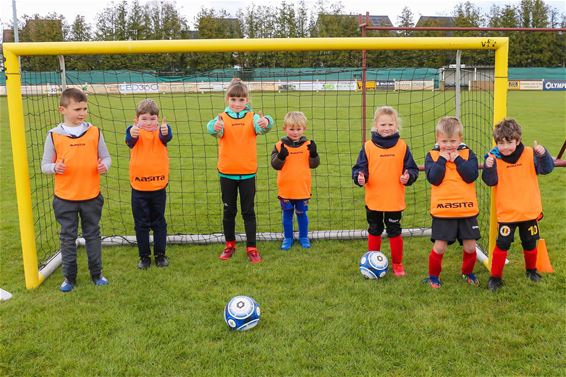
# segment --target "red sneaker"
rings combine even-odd
[[[262,258],[259,252],[256,247],[247,247],[246,250],[249,261],[253,264],[259,263],[262,262]]]
[[[393,271],[396,277],[401,277],[406,275],[403,265],[401,263],[397,264],[393,263],[392,266]]]
[[[226,242],[226,246],[225,248],[219,257],[219,259],[223,260],[227,260],[231,258],[235,252],[236,250],[235,245],[235,241],[229,241],[231,242]]]

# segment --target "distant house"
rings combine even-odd
[[[381,15],[370,15],[369,18],[369,26],[378,26],[389,27],[393,27],[393,25],[391,21],[390,20],[389,16]],[[366,16],[362,15],[362,21],[365,21],[365,17]]]
[[[455,21],[453,17],[441,16],[421,16],[417,22],[415,26],[418,27],[455,27]]]
[[[14,42],[14,33],[13,29],[3,29],[2,40],[2,42]]]

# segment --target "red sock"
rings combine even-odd
[[[368,251],[380,251],[381,247],[381,240],[382,242],[381,236],[377,236],[370,234],[368,234]]]
[[[390,250],[391,248],[392,262],[394,264],[398,264],[402,263],[403,253],[403,240],[401,235],[400,235],[390,238],[389,237]]]
[[[526,269],[531,270],[536,269],[536,265],[537,255],[538,251],[536,247],[534,249],[530,250],[523,250],[525,262]]]
[[[492,257],[492,261],[491,274],[492,277],[501,278],[507,255],[507,251],[503,250],[496,246],[494,249]]]
[[[442,269],[442,262],[443,254],[439,254],[434,251],[434,249],[432,249],[429,255],[429,275],[439,277],[440,273]]]
[[[228,247],[235,248],[236,244],[236,241],[234,240],[232,241],[226,241],[226,247]]]
[[[477,257],[477,256],[476,252],[470,253],[463,252],[462,271],[463,274],[469,274],[473,272]]]

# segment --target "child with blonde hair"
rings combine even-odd
[[[278,195],[282,210],[282,220],[284,232],[284,238],[281,246],[281,250],[289,250],[294,243],[293,228],[293,217],[296,212],[299,233],[299,244],[304,248],[310,248],[311,244],[308,235],[308,220],[307,213],[309,200],[312,194],[311,189],[312,181],[310,169],[318,168],[320,160],[314,140],[308,140],[304,135],[307,125],[307,119],[303,112],[292,111],[285,115],[283,130],[288,134],[275,144],[271,157],[272,167],[278,171],[277,177]]]
[[[227,105],[223,112],[209,122],[207,128],[209,133],[218,139],[218,160],[217,167],[219,174],[223,205],[223,226],[226,245],[219,258],[224,261],[230,259],[236,251],[235,220],[237,209],[237,197],[240,193],[240,201],[246,236],[246,250],[248,258],[251,263],[260,263],[262,259],[256,245],[256,219],[254,205],[256,176],[257,170],[257,155],[256,136],[265,134],[275,125],[272,118],[253,111],[250,103],[248,86],[239,79],[233,79],[227,89],[225,97]]]
[[[373,126],[371,132],[371,140],[366,141],[360,152],[356,163],[352,169],[352,178],[355,184],[365,188],[366,215],[369,226],[368,231],[368,251],[381,251],[381,236],[385,228],[390,244],[393,271],[396,276],[405,276],[405,271],[402,263],[403,257],[403,246],[401,222],[402,212],[406,207],[405,200],[405,187],[413,184],[418,177],[418,168],[408,146],[400,136],[400,121],[397,111],[389,106],[382,106],[375,111]]]
[[[431,240],[435,243],[429,255],[429,276],[424,280],[433,288],[440,288],[442,283],[439,277],[442,267],[442,259],[447,247],[457,240],[463,246],[462,277],[470,285],[479,286],[479,280],[473,272],[476,260],[476,240],[480,239],[480,231],[477,219],[479,211],[474,182],[479,176],[478,164],[476,156],[466,144],[462,143],[463,135],[463,126],[458,118],[448,116],[440,119],[436,127],[436,143],[433,149],[425,157],[425,170],[427,179],[432,186],[431,195],[430,212],[432,216],[432,229]]]

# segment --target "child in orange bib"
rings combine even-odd
[[[402,263],[403,253],[403,245],[401,223],[402,212],[405,208],[405,187],[413,184],[418,177],[418,168],[406,143],[400,137],[400,120],[396,110],[388,106],[382,106],[376,110],[370,139],[365,143],[360,152],[356,163],[352,169],[352,177],[355,184],[365,188],[366,215],[369,226],[368,231],[368,251],[379,251],[381,247],[381,236],[385,227],[388,236],[392,258],[392,268],[396,276],[405,276],[405,271]]]
[[[534,282],[539,282],[541,278],[536,269],[537,251],[537,241],[540,237],[538,229],[538,220],[542,214],[542,207],[537,175],[550,173],[555,166],[552,157],[544,147],[535,143],[534,148],[524,146],[521,141],[522,137],[521,126],[513,119],[505,119],[496,125],[493,133],[496,146],[486,155],[482,179],[488,186],[492,186],[494,190],[496,213],[498,224],[498,235],[492,257],[491,275],[488,284],[488,289],[495,292],[503,285],[502,276],[507,253],[514,239],[515,228],[518,228],[523,249],[527,277]]]
[[[172,138],[172,132],[164,117],[160,125],[158,121],[159,109],[156,103],[150,99],[144,99],[137,105],[134,123],[126,129],[126,143],[130,149],[130,184],[132,189],[131,200],[139,258],[138,269],[147,269],[151,263],[151,254],[149,238],[150,229],[153,230],[154,251],[155,263],[157,267],[166,267],[170,264],[166,254],[167,222],[165,218],[166,196],[166,189],[169,177],[169,161],[167,145]]]
[[[250,263],[260,263],[262,259],[256,245],[256,219],[254,206],[256,174],[257,170],[257,154],[256,137],[266,133],[273,127],[274,123],[272,117],[253,112],[249,102],[249,91],[247,86],[238,79],[233,79],[227,89],[225,99],[228,105],[223,112],[209,122],[207,128],[209,133],[218,139],[218,159],[217,168],[219,174],[223,205],[223,226],[226,245],[219,258],[224,261],[230,259],[236,250],[235,219],[237,211],[237,198],[239,193],[242,214],[246,236],[246,252]]]
[[[448,246],[458,240],[463,247],[463,256],[461,272],[464,279],[469,285],[479,286],[479,281],[473,271],[476,260],[476,241],[481,237],[477,217],[479,212],[474,182],[479,175],[478,164],[475,154],[462,142],[463,134],[463,126],[457,117],[443,117],[436,125],[436,145],[425,157],[425,169],[427,180],[432,185],[431,194],[430,212],[432,217],[432,231],[431,240],[435,243],[429,255],[429,277],[424,280],[433,288],[439,288],[442,284],[439,276],[442,269],[442,258]]]
[[[275,145],[271,155],[271,163],[274,169],[278,170],[277,180],[278,190],[278,195],[283,213],[282,218],[284,237],[281,247],[282,250],[289,250],[294,242],[293,233],[293,218],[296,211],[299,232],[299,243],[304,248],[310,248],[311,246],[308,236],[308,220],[307,213],[309,200],[311,196],[311,186],[312,182],[310,169],[318,168],[320,160],[314,140],[308,140],[304,135],[307,125],[307,119],[303,112],[290,112],[285,115],[283,129],[288,134]]]
[[[87,254],[89,269],[92,281],[98,286],[108,285],[108,279],[102,275],[102,254],[99,222],[101,217],[104,200],[100,192],[100,176],[108,171],[111,161],[103,136],[98,128],[85,121],[88,113],[87,95],[79,89],[69,88],[61,93],[59,111],[63,116],[63,122],[48,132],[41,167],[43,173],[53,175],[55,180],[53,206],[55,216],[61,227],[60,234],[60,247],[62,259],[62,269],[65,279],[59,289],[63,292],[71,292],[76,285],[77,267],[77,241],[79,217]]]

